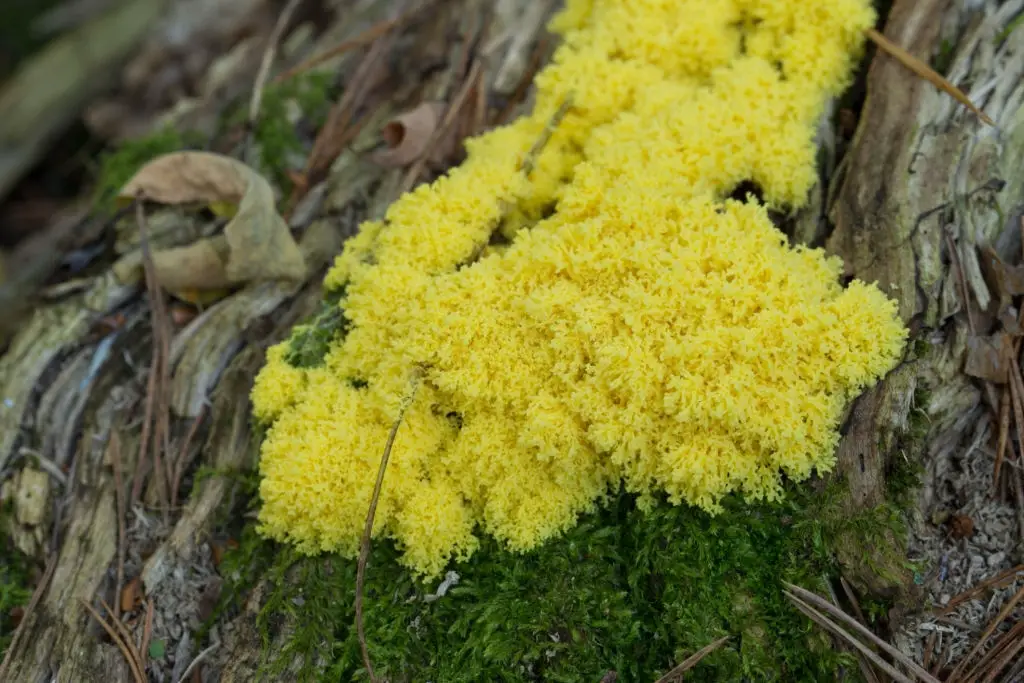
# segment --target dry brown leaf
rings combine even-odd
[[[1000,331],[989,337],[973,335],[967,338],[967,356],[964,371],[967,375],[999,384],[1005,384],[1007,380],[1010,361],[1013,356],[1013,341],[1010,335]]]
[[[383,127],[382,134],[388,148],[376,152],[372,157],[374,162],[382,166],[390,168],[406,166],[419,159],[428,149],[435,133],[440,125],[445,112],[445,103],[433,102],[424,102],[414,108],[392,119]]]
[[[120,607],[121,611],[126,613],[134,610],[137,605],[141,604],[142,598],[140,579],[137,577],[123,587],[120,597]]]
[[[301,280],[307,271],[304,259],[284,220],[277,211],[272,188],[266,180],[247,166],[229,157],[208,152],[186,151],[161,156],[145,165],[119,192],[119,200],[129,201],[139,198],[166,204],[204,203],[215,211],[233,216],[224,230],[227,249],[222,254],[223,272],[215,274],[210,270],[171,273],[166,264],[170,261],[179,270],[182,266],[181,261],[191,259],[210,267],[215,245],[197,247],[199,253],[183,255],[180,249],[154,253],[154,258],[161,284],[170,290],[185,288],[217,287],[227,284],[239,284],[247,281],[280,279]],[[165,277],[173,277],[175,284],[171,284]],[[189,275],[194,275],[197,281],[189,281]]]

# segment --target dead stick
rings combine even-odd
[[[376,683],[377,680],[374,673],[365,635],[363,612],[363,590],[365,579],[366,566],[371,548],[371,538],[374,519],[387,466],[397,433],[406,412],[415,397],[421,375],[421,369],[417,368],[413,371],[409,389],[400,406],[397,418],[391,428],[380,463],[370,502],[360,546],[360,553],[358,558],[355,594],[355,616],[358,639],[364,663],[371,683]]]

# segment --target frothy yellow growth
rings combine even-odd
[[[760,204],[724,199],[741,181],[756,181],[771,206],[799,207],[814,179],[813,131],[827,99],[843,90],[872,14],[867,0],[572,0],[554,23],[566,40],[538,79],[534,114],[468,142],[468,161],[442,178],[399,199],[381,222],[369,222],[348,244],[326,280],[327,289],[340,290],[349,332],[331,347],[321,367],[299,370],[286,364],[285,344],[272,350],[254,391],[255,413],[270,425],[262,450],[262,531],[308,550],[356,551],[381,452],[415,367],[424,367],[422,383],[399,431],[378,510],[375,532],[395,538],[414,570],[428,576],[475,549],[477,529],[526,550],[566,528],[620,482],[649,500],[656,491],[712,511],[729,491],[769,499],[779,493],[781,472],[797,480],[833,464],[838,419],[848,400],[895,365],[906,337],[892,303],[873,285],[839,286],[840,263],[815,250],[789,248]],[[531,147],[567,97],[573,104],[546,144],[529,178],[519,170]],[[493,245],[495,232],[506,235],[509,243]]]

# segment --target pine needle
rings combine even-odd
[[[729,636],[725,636],[711,643],[695,653],[675,667],[659,679],[656,683],[670,683],[679,680],[683,674],[691,669],[707,656],[722,646],[729,640]]]
[[[949,95],[965,106],[982,121],[990,126],[995,126],[995,122],[969,100],[968,96],[925,63],[920,60],[899,45],[895,44],[874,28],[865,30],[866,35],[882,49],[914,73]]]

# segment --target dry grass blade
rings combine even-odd
[[[145,676],[139,667],[139,663],[133,658],[132,654],[113,627],[86,601],[82,599],[82,604],[107,633],[121,651],[127,662],[131,670],[136,683],[147,683]]]
[[[695,653],[658,679],[657,683],[670,683],[679,680],[683,674],[690,670],[711,653],[718,649],[729,640],[729,636],[725,636],[711,643]]]
[[[1016,605],[1024,596],[1024,586],[1010,599],[1006,603],[1001,610],[985,630],[982,635],[967,655],[961,659],[948,680],[955,681],[963,672],[971,661],[978,653],[998,627],[1012,611]]]
[[[219,643],[214,643],[199,653],[186,669],[177,683],[186,683],[189,676],[201,662],[219,646]]]
[[[904,66],[920,77],[926,80],[961,103],[988,125],[994,127],[995,123],[986,114],[973,104],[967,96],[959,89],[925,63],[917,58],[900,46],[892,42],[876,29],[872,28],[865,31],[866,35],[882,49],[896,59]]]
[[[915,683],[915,681],[896,669],[856,638],[826,616],[798,598],[787,590],[783,593],[791,600],[796,608],[817,624],[839,637],[844,641],[854,647],[880,669],[886,673],[898,683]],[[924,680],[931,682],[939,683],[929,675]]]
[[[421,376],[420,368],[416,368],[412,374],[409,390],[403,400],[397,417],[391,428],[381,459],[367,514],[365,526],[361,540],[358,560],[355,593],[355,615],[358,639],[365,667],[371,683],[376,683],[377,679],[374,673],[365,635],[363,608],[363,591],[366,567],[371,547],[372,528],[386,469],[398,430],[402,424],[405,414],[415,397]]]
[[[17,650],[26,631],[30,616],[38,605],[55,571],[57,563],[57,555],[55,551],[49,556],[45,570],[30,599],[24,610],[21,620],[13,635],[12,639],[6,651],[3,661],[0,665],[0,681],[8,680],[8,671],[14,654]]]
[[[810,591],[787,582],[783,584],[790,590],[784,592],[792,599],[811,604],[850,626],[859,634],[884,651],[922,680],[931,683],[939,683],[930,674],[900,651],[880,638],[852,617],[819,596]],[[877,655],[858,641],[859,646],[872,653],[874,662]],[[893,674],[886,670],[890,676]]]

